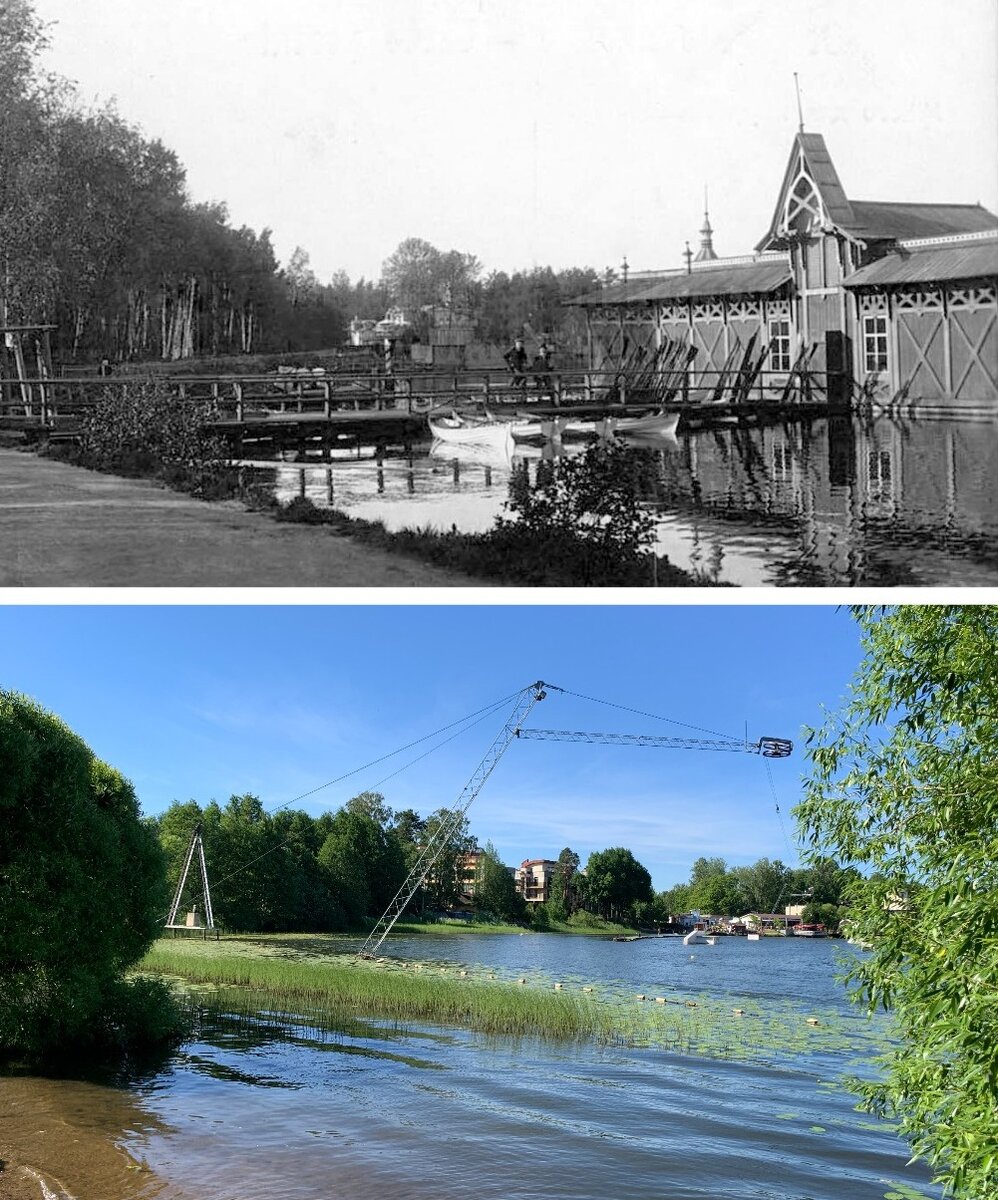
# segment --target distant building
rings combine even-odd
[[[764,383],[772,392],[780,392],[803,348],[830,402],[844,404],[857,396],[910,404],[915,411],[969,409],[998,414],[998,217],[978,204],[922,204],[848,200],[821,135],[800,131],[795,137],[769,228],[751,255],[719,259],[714,252],[710,222],[705,212],[700,252],[679,270],[636,273],[571,302],[586,309],[593,366],[620,356],[624,346],[658,349],[668,339],[697,349],[690,371],[692,381],[716,379],[754,334],[769,350]]]
[[[545,903],[550,897],[550,885],[555,871],[559,864],[556,860],[535,859],[523,861],[513,874],[518,892],[528,904]]]
[[[481,860],[484,856],[484,851],[477,848],[459,856],[457,866],[459,890],[462,898],[470,901],[474,896],[476,891],[478,867]]]
[[[352,318],[350,325],[350,345],[355,346],[382,346],[386,338],[392,341],[405,340],[411,332],[412,328],[403,311],[396,306],[388,309],[384,318],[378,321],[368,319]]]

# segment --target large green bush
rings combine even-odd
[[[142,957],[157,935],[167,904],[163,857],[154,833],[142,823],[132,786],[117,771],[100,761],[74,732],[31,700],[9,690],[0,694],[0,1057],[40,1055],[154,1040],[177,1029],[165,990],[148,982],[126,983],[122,974]]]

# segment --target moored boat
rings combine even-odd
[[[512,427],[509,422],[493,421],[470,422],[457,418],[430,418],[429,423],[430,431],[436,440],[449,444],[503,447],[512,442]]]
[[[675,438],[682,414],[678,411],[670,413],[660,411],[642,417],[632,418],[615,418],[613,430],[615,434],[625,436]]]

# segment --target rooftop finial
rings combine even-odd
[[[713,231],[709,221],[708,198],[707,186],[705,183],[704,192],[704,223],[700,230],[701,238],[700,248],[695,257],[695,261],[715,260],[717,256],[712,243],[712,235]]]
[[[800,90],[797,71],[794,74],[795,87],[799,119],[799,133],[804,133],[804,122],[802,110]]]

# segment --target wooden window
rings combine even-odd
[[[770,364],[770,370],[778,372],[789,371],[791,367],[791,329],[789,319],[783,318],[769,320]]]
[[[864,367],[867,374],[888,371],[888,320],[886,315],[866,315],[863,320],[864,356]]]

